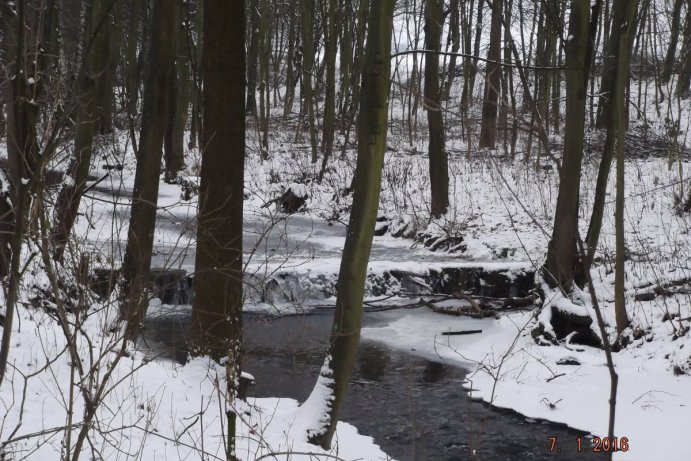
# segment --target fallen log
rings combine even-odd
[[[482,333],[483,330],[464,330],[460,331],[455,331],[443,332],[440,334],[446,336],[465,335],[474,334],[478,334]]]

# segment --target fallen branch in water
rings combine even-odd
[[[453,331],[443,332],[440,334],[446,336],[467,335],[474,334],[478,334],[482,333],[483,330],[464,330],[460,331]]]

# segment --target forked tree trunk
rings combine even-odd
[[[606,195],[612,161],[619,146],[617,142],[620,131],[626,130],[628,123],[627,118],[621,119],[614,97],[607,104],[606,110],[610,113],[605,117],[607,124],[607,132],[603,154],[599,168],[591,216],[586,237],[587,247],[587,256],[586,261],[582,261],[583,270],[590,270],[598,245],[604,213]],[[628,25],[629,21],[633,22],[637,8],[638,0],[623,0],[625,13],[617,19],[622,23],[614,23],[612,27],[620,29],[622,33],[618,35],[616,47],[618,51],[617,61],[624,59],[629,61],[635,33],[634,25]],[[620,62],[615,69],[615,86],[617,82]],[[625,55],[619,55],[622,46],[626,51]],[[624,31],[627,36],[623,37]]]
[[[612,4],[612,25],[610,35],[606,37],[605,52],[602,75],[599,94],[600,94],[596,120],[596,126],[604,129],[607,125],[607,117],[612,112],[608,110],[608,103],[612,96],[614,85],[614,81],[616,73],[619,38],[622,31],[620,27],[616,27],[617,24],[623,24],[627,6],[630,2],[627,0],[615,0]]]
[[[337,299],[329,350],[313,393],[310,399],[324,399],[327,410],[323,424],[308,433],[309,440],[327,449],[331,446],[345,396],[359,341],[363,308],[364,286],[379,202],[382,169],[386,145],[391,42],[392,33],[394,0],[378,0],[371,3],[362,87],[362,94],[358,127],[358,154],[354,180],[354,190],[353,205],[339,273]]]
[[[566,291],[570,290],[574,279],[574,267],[576,259],[576,241],[578,226],[579,192],[583,151],[583,144],[587,79],[589,74],[588,55],[590,0],[572,0],[569,29],[570,40],[565,44],[566,52],[566,131],[564,137],[564,153],[560,173],[560,182],[552,237],[548,245],[547,258],[544,270],[544,276],[547,282],[554,286],[559,286]]]
[[[148,304],[147,291],[152,254],[164,137],[167,90],[170,83],[170,66],[174,58],[175,48],[176,8],[170,8],[169,0],[153,0],[153,27],[149,49],[149,72],[145,82],[141,131],[126,249],[122,269],[124,281],[122,290],[123,302],[121,314],[122,318],[127,321],[130,334],[135,336],[145,315]]]
[[[439,55],[435,53],[426,53],[425,58],[425,68],[424,101],[427,112],[429,135],[429,143],[428,148],[431,191],[431,216],[437,218],[446,214],[449,205],[448,190],[448,162],[445,147],[445,133],[443,115],[441,110],[439,80]],[[443,4],[442,0],[426,0],[425,7],[426,12],[425,35],[425,49],[433,51],[440,51],[440,42],[443,25],[442,12]]]

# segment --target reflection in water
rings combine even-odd
[[[577,453],[575,449],[549,453],[549,437],[556,437],[567,446],[583,433],[553,424],[534,422],[512,412],[490,409],[487,405],[469,400],[462,388],[465,376],[464,371],[442,363],[429,361],[370,342],[362,341],[341,418],[356,426],[360,432],[373,437],[383,450],[399,461],[426,461],[497,460],[504,461],[601,459],[590,453]],[[309,397],[324,357],[331,327],[332,310],[312,315],[269,319],[265,317],[245,316],[245,361],[243,368],[254,376],[258,382],[250,390],[250,397],[287,397],[302,401]],[[149,319],[145,324],[144,338],[157,354],[177,359],[183,354],[179,341],[183,339],[182,331],[189,326],[189,317]],[[371,324],[387,319],[381,314],[367,314],[365,322]]]

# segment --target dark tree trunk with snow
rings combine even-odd
[[[245,141],[245,30],[243,1],[229,2],[225,0],[206,0],[204,7],[204,40],[202,60],[203,83],[203,119],[204,139],[201,175],[194,284],[195,291],[190,339],[192,354],[209,354],[215,357],[223,357],[231,350],[238,368],[240,361],[242,330],[242,231]]]
[[[566,51],[566,131],[564,135],[564,151],[560,174],[560,182],[552,237],[548,245],[547,258],[544,268],[544,276],[548,283],[559,286],[566,290],[571,288],[574,278],[574,267],[576,260],[576,242],[578,227],[579,193],[585,120],[586,87],[589,71],[588,53],[590,4],[589,0],[572,0],[569,29],[569,39],[565,45]]]
[[[362,87],[362,94],[358,127],[358,154],[354,180],[354,190],[353,205],[339,273],[337,299],[329,350],[312,398],[324,398],[323,391],[330,392],[333,397],[326,402],[328,414],[325,425],[308,434],[310,441],[329,449],[339,419],[359,341],[363,308],[364,290],[367,268],[378,209],[383,161],[386,146],[391,44],[394,0],[378,0],[371,3]]]
[[[152,254],[164,137],[168,87],[170,83],[170,66],[174,58],[175,48],[176,8],[170,8],[169,0],[153,0],[153,27],[149,49],[149,73],[145,81],[141,131],[130,218],[127,243],[122,270],[124,281],[122,290],[123,302],[121,315],[123,319],[128,321],[130,332],[135,335],[145,315],[148,304],[147,292]]]
[[[439,55],[435,53],[426,53],[425,61],[424,105],[427,111],[429,134],[429,144],[428,148],[431,191],[431,215],[436,218],[446,214],[449,205],[448,190],[448,162],[445,147],[445,131],[440,99],[439,76]],[[443,4],[442,0],[426,0],[425,49],[433,51],[440,51],[440,42],[443,25],[442,12]]]

